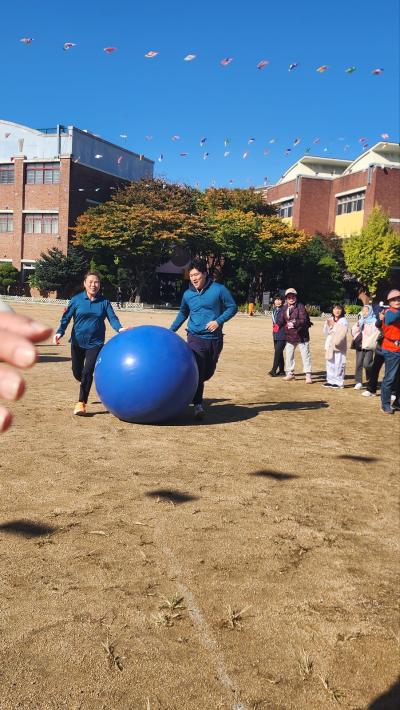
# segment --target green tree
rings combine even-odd
[[[342,302],[344,298],[344,292],[342,270],[339,262],[336,257],[334,250],[330,249],[325,241],[320,235],[316,235],[307,242],[299,252],[290,258],[286,269],[286,285],[294,285],[298,291],[302,301],[307,303],[320,305],[324,310],[330,309],[335,302]]]
[[[47,254],[42,253],[41,258],[36,261],[36,265],[35,271],[30,277],[29,281],[31,286],[37,287],[42,291],[57,291],[58,294],[66,296],[71,295],[82,281],[84,275],[88,267],[88,261],[86,256],[82,249],[74,246],[70,246],[66,255],[56,248],[50,249]]]
[[[95,263],[106,266],[109,270],[109,278],[111,282],[118,283],[118,269],[124,269],[129,275],[135,300],[142,300],[144,291],[153,277],[156,265],[168,260],[175,246],[191,244],[202,244],[203,238],[207,236],[205,223],[200,215],[172,208],[168,204],[164,204],[162,209],[156,209],[140,203],[127,204],[120,201],[121,197],[98,206],[81,215],[77,222],[75,243],[81,246],[88,252]]]
[[[10,263],[2,263],[0,266],[0,294],[8,294],[12,286],[16,285],[18,281],[19,277],[19,273],[17,269]]]
[[[388,278],[392,267],[400,263],[400,235],[391,228],[389,218],[377,205],[372,211],[367,223],[360,233],[351,236],[343,242],[343,250],[347,269],[358,279],[360,283],[367,287],[371,294],[375,294],[380,282]]]
[[[202,204],[205,209],[213,211],[222,210],[240,210],[245,213],[250,212],[260,215],[272,215],[276,213],[275,208],[266,202],[261,192],[257,191],[254,188],[244,189],[211,188],[206,190],[202,198]]]

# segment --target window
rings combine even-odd
[[[60,182],[60,168],[59,163],[35,163],[33,164],[28,164],[26,168],[26,184],[55,184]]]
[[[25,214],[25,234],[58,234],[59,226],[59,221],[58,214]]]
[[[354,193],[347,195],[342,196],[337,198],[336,213],[338,215],[346,214],[357,211],[361,211],[364,209],[365,191],[362,192]]]
[[[4,164],[0,166],[0,184],[13,184],[14,182],[14,165]]]
[[[285,201],[278,204],[277,207],[279,217],[283,218],[287,218],[292,217],[294,200],[293,202],[293,198],[292,200]]]
[[[1,213],[0,211],[0,233],[4,233],[13,232],[13,214],[7,213]]]

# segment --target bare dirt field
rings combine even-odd
[[[399,628],[396,607],[398,584],[398,491],[400,414],[386,418],[380,411],[379,398],[365,398],[353,390],[354,353],[349,351],[347,388],[340,391],[322,389],[324,365],[322,323],[317,321],[311,331],[315,384],[306,386],[303,374],[293,383],[267,377],[272,361],[271,324],[266,318],[237,317],[227,325],[224,349],[215,378],[206,385],[207,419],[195,425],[191,408],[176,423],[160,426],[126,424],[106,413],[93,388],[86,418],[71,415],[79,391],[71,373],[67,336],[60,347],[40,345],[40,361],[28,374],[25,398],[13,406],[15,425],[0,439],[0,710],[266,710],[317,710],[333,708],[381,710],[400,707],[398,683]],[[62,311],[59,306],[18,305],[15,309],[56,327]],[[122,323],[169,325],[173,315],[166,313],[121,314]]]

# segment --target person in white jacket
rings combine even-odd
[[[335,304],[332,309],[331,316],[324,325],[324,334],[327,335],[325,344],[326,358],[326,381],[322,386],[333,388],[344,388],[344,382],[346,362],[347,344],[347,334],[349,329],[349,325],[345,315],[344,307],[339,304]]]

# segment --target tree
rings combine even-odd
[[[205,192],[202,199],[202,203],[205,209],[213,211],[220,210],[230,210],[234,209],[261,215],[272,215],[276,213],[275,208],[266,202],[261,192],[257,191],[254,188],[246,189],[209,188]]]
[[[12,286],[16,285],[19,277],[19,273],[17,269],[10,263],[2,263],[0,266],[0,294],[8,294]]]
[[[190,186],[173,183],[160,179],[144,179],[132,183],[125,188],[117,192],[112,199],[113,203],[129,206],[141,205],[159,211],[176,211],[180,213],[193,214],[197,214],[202,200],[202,193],[198,190]]]
[[[389,217],[377,205],[372,211],[367,223],[360,233],[353,235],[344,241],[343,248],[347,268],[372,294],[376,293],[380,281],[387,279],[393,266],[400,263],[400,235],[391,228]]]
[[[31,286],[37,287],[42,291],[56,291],[61,295],[71,295],[81,282],[88,267],[88,260],[82,249],[70,245],[66,256],[57,248],[50,249],[47,254],[42,253],[40,259],[36,261],[36,265],[35,271],[30,277],[29,281]]]
[[[319,235],[315,235],[306,243],[301,251],[290,259],[287,270],[287,283],[296,287],[303,302],[320,305],[325,310],[330,309],[335,302],[342,303],[344,296],[344,292],[342,270],[333,250],[328,247],[324,239]]]
[[[80,216],[77,223],[75,243],[83,247],[90,255],[96,264],[104,264],[110,270],[110,281],[116,280],[118,269],[123,269],[129,273],[132,284],[133,295],[137,301],[141,300],[146,286],[152,278],[157,265],[168,260],[175,246],[196,243],[201,244],[206,234],[204,220],[198,215],[172,208],[165,203],[162,210],[134,202],[132,205],[122,202],[122,193],[118,198],[90,210]]]

